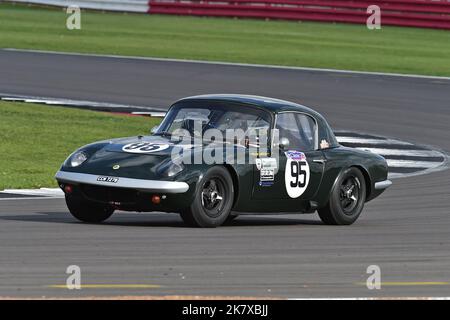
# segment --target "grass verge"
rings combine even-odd
[[[158,123],[159,119],[126,116],[68,108],[20,103],[0,102],[0,190],[8,188],[28,188],[51,187],[57,186],[54,175],[68,155],[81,146],[98,140],[142,134],[148,133],[151,127]]]
[[[412,28],[404,28],[383,26],[381,30],[368,30],[365,25],[336,24],[324,23],[252,20],[244,19],[188,17],[92,12],[83,12],[81,18],[81,30],[66,30],[67,14],[61,9],[54,9],[5,4],[0,4],[0,42],[2,47],[50,50],[74,52],[143,56],[223,61],[356,70],[450,76],[450,31]]]

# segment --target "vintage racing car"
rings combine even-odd
[[[264,97],[222,94],[197,96],[181,99],[173,104],[160,125],[149,135],[115,139],[98,142],[84,146],[69,156],[55,176],[60,187],[64,192],[68,208],[74,217],[84,222],[99,223],[110,217],[115,210],[150,212],[177,212],[188,225],[202,227],[217,227],[243,213],[312,213],[317,211],[324,224],[341,225],[350,225],[358,218],[366,202],[380,195],[392,183],[387,179],[388,169],[385,158],[373,153],[341,146],[324,118],[311,109],[295,103]]]

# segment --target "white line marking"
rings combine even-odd
[[[390,139],[380,139],[366,138],[352,137],[340,136],[336,136],[338,142],[343,143],[350,143],[371,144],[387,144],[408,145],[412,145],[412,143],[407,142],[398,140]]]
[[[21,49],[7,48],[3,48],[4,51],[25,52],[44,54],[71,55],[76,56],[99,57],[103,58],[126,59],[147,60],[152,61],[187,63],[208,64],[231,66],[246,67],[262,68],[286,70],[294,70],[305,71],[322,72],[348,74],[370,75],[379,76],[415,78],[422,79],[445,80],[450,81],[450,77],[440,76],[433,76],[409,74],[374,72],[359,71],[335,69],[323,68],[301,67],[257,64],[247,63],[238,63],[219,61],[208,61],[185,59],[158,58],[150,57],[128,56],[93,54],[85,53],[63,52],[44,50]]]
[[[450,297],[425,297],[427,296],[421,297],[406,297],[394,296],[390,297],[389,296],[385,297],[360,297],[338,298],[332,298],[328,297],[322,298],[289,298],[286,300],[450,300]]]
[[[401,160],[400,160],[386,159],[389,168],[390,167],[394,167],[413,168],[432,168],[437,167],[443,164],[444,162],[421,161]]]
[[[137,115],[147,115],[153,117],[165,117],[166,113],[167,112],[133,112],[130,114]]]
[[[13,101],[33,103],[40,103],[60,105],[77,106],[84,106],[96,108],[96,107],[115,108],[125,108],[140,109],[144,110],[148,112],[154,111],[155,112],[165,112],[165,110],[157,108],[143,106],[127,105],[112,103],[102,102],[98,102],[83,100],[77,100],[61,98],[41,97],[20,95],[14,94],[4,93],[0,93],[1,100],[8,101]]]
[[[54,197],[64,197],[64,194],[62,190],[58,188],[42,188],[40,189],[6,189],[1,192],[2,193],[14,194],[23,195],[33,195],[37,196]]]
[[[58,199],[64,199],[61,197],[14,197],[12,198],[0,198],[0,201],[4,201],[19,200],[41,200]]]
[[[40,99],[25,99],[24,102],[31,103],[46,103],[50,102],[48,100]],[[59,101],[54,101],[57,102]]]
[[[391,149],[377,148],[373,148],[357,147],[356,149],[362,150],[364,151],[368,151],[384,156],[394,155],[405,156],[429,157],[443,157],[445,156],[441,153],[437,151],[431,150],[407,150]]]
[[[1,97],[1,100],[6,101],[24,101],[23,97],[22,99],[15,98],[5,97]]]

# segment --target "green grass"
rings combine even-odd
[[[208,18],[89,12],[82,12],[82,30],[66,30],[65,23],[67,15],[62,9],[50,9],[2,4],[0,8],[0,47],[5,47],[93,53],[226,61],[297,66],[421,74],[450,76],[450,31],[382,26],[381,30],[370,31],[363,25],[334,24],[279,21],[245,20],[222,18]]]
[[[159,119],[113,115],[106,113],[58,107],[18,103],[0,102],[0,190],[7,188],[34,188],[56,186],[54,175],[68,155],[81,146],[96,141],[116,137],[129,136],[148,133],[151,127],[158,123]]]

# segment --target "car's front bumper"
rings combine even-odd
[[[150,180],[137,179],[118,177],[97,175],[63,171],[58,171],[55,176],[55,179],[60,183],[83,184],[99,186],[132,189],[144,192],[173,193],[184,193],[188,191],[189,185],[185,182],[170,181]]]

